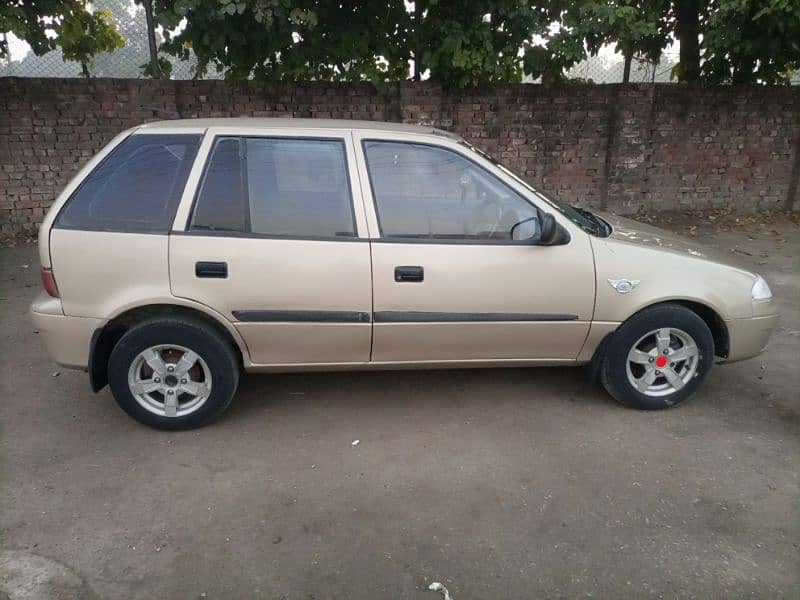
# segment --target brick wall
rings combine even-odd
[[[0,234],[32,234],[51,202],[73,173],[119,131],[145,121],[179,116],[283,116],[383,120],[433,124],[460,134],[568,202],[625,213],[692,208],[730,207],[744,212],[769,208],[800,208],[800,88],[696,88],[679,85],[504,85],[487,90],[450,93],[431,83],[402,83],[377,91],[372,86],[316,83],[288,85],[249,82],[45,79],[0,78]]]

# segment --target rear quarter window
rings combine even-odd
[[[198,134],[133,134],[122,142],[88,175],[69,199],[57,218],[55,225],[62,228],[125,232],[166,233],[170,230],[175,213],[202,136]]]

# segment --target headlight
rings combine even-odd
[[[756,275],[756,280],[753,285],[751,293],[752,299],[755,301],[760,301],[772,299],[772,293],[766,281],[760,275]]]

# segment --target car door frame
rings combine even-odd
[[[372,234],[373,254],[373,341],[372,363],[377,365],[423,364],[429,366],[479,365],[484,366],[564,364],[575,363],[591,336],[596,292],[593,253],[588,234],[570,220],[545,198],[537,194],[510,175],[479,154],[469,151],[454,137],[444,134],[423,134],[364,129],[352,131],[353,145],[356,151],[358,171],[366,212],[367,225]],[[581,322],[586,323],[586,331],[572,356],[565,358],[532,358],[506,357],[471,359],[458,358],[454,359],[384,360],[376,352],[379,348],[379,329],[386,325],[402,328],[402,323],[381,324],[378,289],[376,269],[375,244],[390,243],[415,245],[420,244],[430,244],[446,246],[511,246],[524,247],[524,243],[500,240],[395,239],[384,237],[381,230],[376,201],[373,193],[364,145],[368,141],[420,144],[435,147],[454,152],[466,160],[485,170],[524,198],[540,211],[552,214],[558,224],[565,228],[573,240],[586,246],[585,256],[591,268],[588,283],[591,290],[591,296],[587,310],[583,311]],[[447,333],[453,343],[466,342],[451,330]],[[555,332],[558,328],[557,320],[544,325]],[[504,324],[502,315],[495,323],[497,330]],[[400,337],[397,343],[410,344],[414,341]],[[411,321],[406,322],[411,325],[420,325]],[[548,316],[544,315],[543,324]],[[440,322],[435,325],[447,325]]]
[[[370,232],[367,222],[366,209],[357,169],[357,158],[350,130],[346,128],[285,127],[241,124],[206,127],[174,218],[170,236],[193,236],[223,238],[235,240],[262,240],[274,244],[282,241],[322,243],[338,241],[365,247],[367,270],[362,299],[356,309],[358,321],[346,325],[364,331],[358,336],[367,341],[367,350],[363,360],[282,362],[257,360],[252,347],[254,334],[243,329],[255,327],[241,322],[232,313],[217,306],[209,306],[198,299],[190,299],[206,306],[227,320],[226,326],[233,326],[243,338],[246,346],[245,367],[251,371],[285,371],[347,367],[359,368],[368,364],[371,347],[371,265],[368,248]],[[342,141],[344,148],[356,236],[339,240],[332,238],[314,238],[310,236],[276,236],[254,233],[222,232],[193,232],[190,228],[191,216],[216,140],[225,137],[248,138],[276,138]],[[260,342],[270,335],[276,335],[276,343],[280,340],[304,344],[315,328],[333,333],[340,323],[330,321],[331,314],[320,314],[318,319],[312,318],[313,310],[304,310],[307,314],[296,316],[287,311],[286,318],[271,316],[264,327],[270,331],[256,334]],[[174,296],[181,298],[186,297],[175,293],[174,283],[170,281]],[[172,243],[170,243],[170,256],[172,256]],[[172,281],[172,266],[169,274]]]

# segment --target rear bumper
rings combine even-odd
[[[771,315],[739,319],[733,319],[725,322],[728,328],[730,346],[728,356],[724,362],[734,362],[757,356],[763,352],[778,321],[780,315]]]
[[[61,366],[78,369],[86,369],[89,361],[90,347],[91,338],[95,330],[105,324],[105,320],[100,319],[66,316],[62,314],[57,314],[61,307],[59,302],[43,294],[36,298],[31,306],[30,315],[34,325],[43,341],[47,351],[52,360]]]

